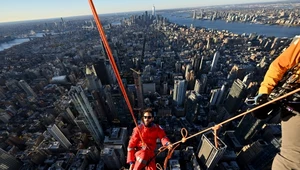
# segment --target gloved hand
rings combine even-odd
[[[266,103],[268,100],[268,94],[258,94],[258,95],[254,97],[254,105],[260,105]]]
[[[273,112],[274,104],[270,104],[268,105],[267,105],[263,107],[252,112],[252,115],[257,118],[260,119],[264,119],[268,117],[270,114],[272,110]],[[263,104],[267,102],[268,102],[268,94],[259,94],[255,97],[254,98],[254,106],[258,106]]]

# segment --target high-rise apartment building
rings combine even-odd
[[[81,86],[72,86],[69,92],[69,95],[72,100],[72,101],[74,104],[76,109],[83,118],[84,118],[85,124],[89,130],[94,139],[96,143],[101,144],[104,138],[104,134],[103,130],[101,126],[94,110],[87,98],[86,95]]]
[[[28,96],[37,97],[36,93],[34,92],[32,88],[28,85],[28,83],[23,80],[20,80],[19,83],[20,87],[25,91]]]
[[[139,72],[134,71],[133,74],[134,80],[136,91],[137,98],[138,104],[138,108],[143,109],[144,107],[143,92],[143,85],[141,79],[141,73]]]
[[[236,79],[233,83],[228,96],[225,102],[225,107],[227,111],[231,114],[232,114],[237,111],[237,110],[241,105],[243,101],[242,101],[246,94],[247,87],[246,86],[240,79]]]
[[[23,164],[19,161],[13,156],[8,153],[4,150],[0,148],[0,169],[7,170],[18,170],[22,165]]]
[[[176,79],[175,77],[174,83],[173,100],[175,103],[175,105],[180,106],[182,105],[185,99],[186,87],[186,81],[182,79]]]
[[[66,137],[61,131],[54,123],[53,125],[48,127],[47,129],[50,134],[58,141],[61,145],[62,146],[67,149],[72,145],[68,139]]]
[[[220,57],[220,53],[217,51],[214,55],[212,62],[210,71],[212,71],[212,72],[216,70],[217,69],[217,65],[219,57]]]
[[[106,147],[106,145],[102,151],[101,149],[101,157],[104,161],[104,162],[108,169],[119,169],[123,166],[122,165],[115,149],[114,148]]]

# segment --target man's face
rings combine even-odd
[[[148,112],[145,112],[142,118],[145,126],[148,127],[150,125],[154,118],[153,119],[152,113]]]

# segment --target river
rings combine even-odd
[[[3,43],[0,44],[0,51],[2,51],[6,49],[10,48],[16,45],[22,44],[22,43],[30,41],[30,39],[28,38],[19,38]],[[43,37],[44,33],[35,33],[37,34],[31,36],[29,37],[35,38],[39,37]]]
[[[254,24],[254,23],[227,22],[222,20],[211,21],[209,20],[199,20],[190,18],[191,13],[167,13],[164,12],[159,14],[169,19],[169,21],[170,21],[179,25],[185,25],[189,27],[190,27],[192,23],[195,27],[201,27],[218,30],[227,30],[234,33],[240,34],[247,33],[245,34],[255,33],[266,36],[283,37],[293,38],[296,35],[300,35],[300,27],[287,27],[275,25]]]

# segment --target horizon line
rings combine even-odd
[[[247,3],[229,4],[211,5],[200,6],[194,7],[190,7],[172,8],[168,8],[156,10],[156,11],[169,10],[184,9],[191,8],[207,7],[211,7],[229,5],[239,5],[256,4],[274,3],[283,2],[289,2],[287,1],[294,2],[299,2],[295,0],[275,0],[271,2],[257,2]],[[32,22],[40,20],[48,20],[64,18],[79,17],[87,16],[92,15],[90,16],[94,15],[92,13],[90,14],[85,14],[69,16],[60,16],[48,18],[27,19],[23,20],[7,21],[1,22],[0,20],[0,24],[15,24],[21,22]],[[153,9],[149,9],[145,10],[141,10],[125,11],[118,12],[104,13],[100,13],[97,15],[101,15],[118,14],[134,12],[141,12],[150,11]]]

